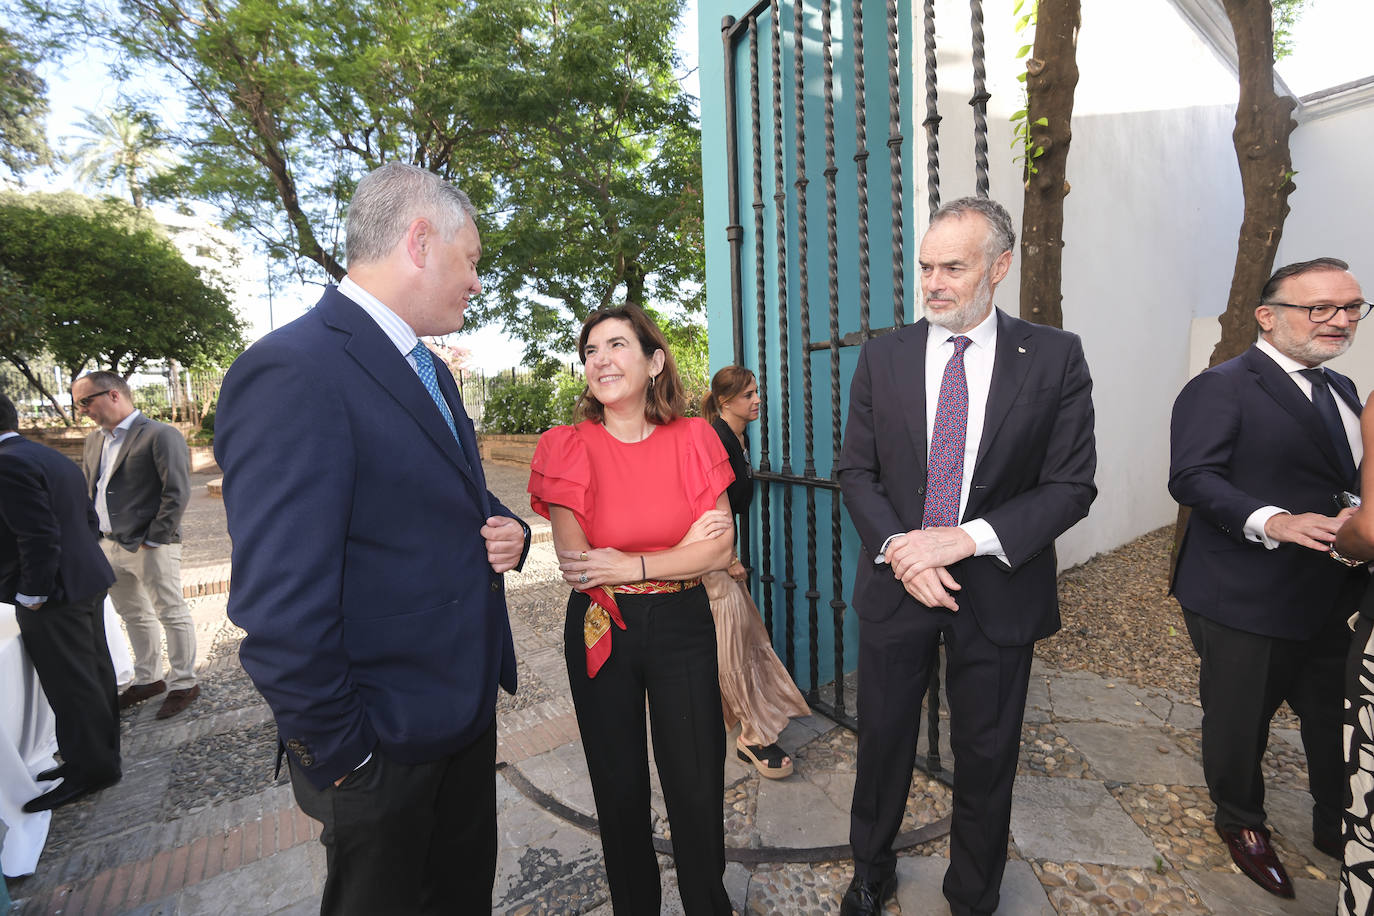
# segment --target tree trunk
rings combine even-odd
[[[1027,61],[1027,111],[1030,145],[1027,151],[1021,249],[1020,316],[1027,320],[1055,327],[1063,327],[1062,300],[1063,201],[1070,189],[1066,179],[1067,161],[1072,136],[1071,119],[1079,73],[1076,63],[1076,41],[1080,23],[1080,0],[1039,0],[1032,58]]]
[[[1233,138],[1239,165],[1244,202],[1244,211],[1232,281],[1225,312],[1219,317],[1221,336],[1210,357],[1209,367],[1240,355],[1256,341],[1257,329],[1254,313],[1264,284],[1272,272],[1285,220],[1289,211],[1288,198],[1294,189],[1289,137],[1297,125],[1291,116],[1296,104],[1292,98],[1278,96],[1274,90],[1272,6],[1270,0],[1222,0],[1237,42],[1239,94]],[[1189,516],[1189,508],[1180,506],[1169,568],[1175,568]]]
[[[1288,198],[1294,189],[1289,137],[1297,125],[1291,116],[1296,104],[1292,98],[1278,96],[1274,90],[1272,10],[1270,0],[1224,0],[1223,4],[1235,34],[1238,55],[1239,95],[1233,138],[1239,164],[1244,201],[1244,211],[1233,278],[1225,312],[1219,317],[1222,333],[1208,364],[1214,366],[1243,352],[1256,340],[1257,328],[1253,313],[1264,283],[1273,271],[1275,257],[1289,209]]]
[[[4,354],[4,358],[13,365],[33,387],[43,395],[57,412],[64,425],[68,427],[75,425],[74,417],[67,412],[55,395],[43,383],[38,375],[34,373],[25,359],[8,354]]]

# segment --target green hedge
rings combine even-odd
[[[543,432],[553,426],[571,423],[576,399],[584,387],[581,377],[564,371],[553,378],[501,379],[493,381],[485,399],[483,411],[483,430],[488,433],[505,434],[530,434]]]

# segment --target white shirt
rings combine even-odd
[[[392,310],[373,295],[347,276],[338,284],[338,291],[363,309],[376,323],[406,359],[409,365],[418,372],[412,351],[419,339],[412,328]]]
[[[141,410],[135,409],[112,430],[107,430],[102,427],[97,428],[103,438],[99,472],[97,479],[95,505],[100,530],[103,535],[110,535],[112,528],[107,502],[107,489],[114,467],[130,428],[135,419],[141,416]]]
[[[1261,337],[1257,342],[1256,348],[1272,359],[1289,377],[1308,400],[1312,400],[1312,382],[1300,371],[1310,368],[1282,353],[1267,340]],[[1247,518],[1244,528],[1244,534],[1249,541],[1262,543],[1268,549],[1275,549],[1280,544],[1265,533],[1264,526],[1271,517],[1289,511],[1275,506],[1265,506],[1256,510]],[[1360,466],[1363,456],[1362,441],[1359,418],[1342,397],[1333,391],[1333,397],[1341,417],[1356,467]]]
[[[1005,555],[996,532],[986,520],[965,518],[974,468],[984,429],[987,399],[990,391],[996,348],[997,331],[996,310],[992,309],[985,319],[963,335],[957,335],[932,323],[929,327],[925,357],[926,439],[929,448],[933,438],[939,395],[946,365],[954,353],[953,336],[967,336],[971,341],[963,353],[968,396],[968,404],[959,506],[961,521],[960,527],[975,543],[974,556],[993,555],[1005,560]],[[887,543],[900,532],[892,535],[884,543],[875,562],[884,563]]]

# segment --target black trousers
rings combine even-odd
[[[850,838],[858,878],[880,881],[895,873],[894,841],[899,830],[910,789],[921,717],[921,704],[937,639],[943,635],[947,662],[946,692],[950,713],[950,739],[954,760],[954,790],[949,865],[942,888],[954,914],[991,913],[997,908],[1005,864],[1014,783],[1033,646],[999,647],[988,640],[969,611],[952,612],[906,603],[885,621],[860,623],[858,707],[859,726],[857,772],[852,808]]]
[[[411,765],[399,763],[376,751],[364,766],[350,774],[341,785],[317,790],[291,760],[292,789],[303,812],[323,824],[320,840],[326,849],[327,875],[321,905],[321,916],[434,916],[490,912],[496,864],[495,720],[489,729],[468,747],[435,761]]]
[[[103,606],[106,593],[102,591],[93,597],[66,603],[47,603],[35,611],[16,603],[16,617],[25,649],[33,664],[55,716],[57,741],[66,769],[66,779],[71,783],[103,781],[121,774],[117,687],[105,631]]]
[[[1312,824],[1314,834],[1326,838],[1340,837],[1345,794],[1342,736],[1345,667],[1350,634],[1343,615],[1331,611],[1322,629],[1309,640],[1289,640],[1236,630],[1184,609],[1184,620],[1200,659],[1199,690],[1203,709],[1202,736],[1203,769],[1211,797],[1216,806],[1215,825],[1221,829],[1263,828],[1266,820],[1261,761],[1268,743],[1270,720],[1285,700],[1299,717],[1313,803]]]
[[[628,629],[612,629],[612,653],[595,678],[587,677],[582,625],[589,598],[574,591],[569,599],[564,654],[599,821],[601,838],[613,910],[625,916],[660,913],[660,876],[653,846],[645,717],[646,696],[658,771],[669,820],[680,896],[687,915],[732,913],[723,884],[724,858],[723,800],[725,735],[721,713],[714,624],[704,588],[696,587],[676,594],[615,596]]]

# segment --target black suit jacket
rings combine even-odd
[[[1351,608],[1335,608],[1337,596],[1351,577],[1366,577],[1363,569],[1353,571],[1317,551],[1287,543],[1271,551],[1244,536],[1245,520],[1256,510],[1269,504],[1296,514],[1311,512],[1332,516],[1337,510],[1332,497],[1341,490],[1357,490],[1358,479],[1343,476],[1332,444],[1311,403],[1284,370],[1267,355],[1254,346],[1244,354],[1201,373],[1186,385],[1176,400],[1172,416],[1169,491],[1179,503],[1192,509],[1174,574],[1173,591],[1184,608],[1225,625],[1249,632],[1291,639],[1312,637],[1334,613],[1348,613]],[[1346,377],[1328,370],[1332,390],[1358,414],[1360,407],[1354,384]]]
[[[282,741],[302,771],[319,788],[348,773],[377,747],[403,764],[433,760],[471,744],[491,726],[498,682],[513,693],[517,674],[502,577],[491,570],[480,529],[490,515],[517,517],[486,490],[473,427],[451,376],[441,364],[436,372],[462,441],[461,449],[416,373],[369,315],[331,286],[314,309],[252,345],[227,372],[218,404],[215,445],[234,556],[228,616],[247,632],[240,651],[241,662],[274,711]]]
[[[983,518],[992,525],[1008,558],[969,557],[949,570],[963,588],[957,595],[961,613],[972,613],[986,636],[1000,646],[1026,645],[1059,629],[1054,539],[1086,515],[1096,494],[1094,423],[1090,376],[1077,335],[1014,318],[997,309],[996,351],[983,431],[964,519]],[[846,506],[860,534],[862,547],[852,601],[861,620],[878,622],[915,603],[887,566],[872,563],[887,536],[920,528],[924,511],[927,455],[926,404],[925,373],[928,321],[924,320],[863,344],[851,386],[849,414],[837,473]]]
[[[115,577],[99,545],[94,508],[86,496],[82,472],[72,461],[51,448],[18,436],[0,442],[0,601],[14,604],[16,594],[47,597],[49,603],[60,604],[88,598],[107,589]]]

